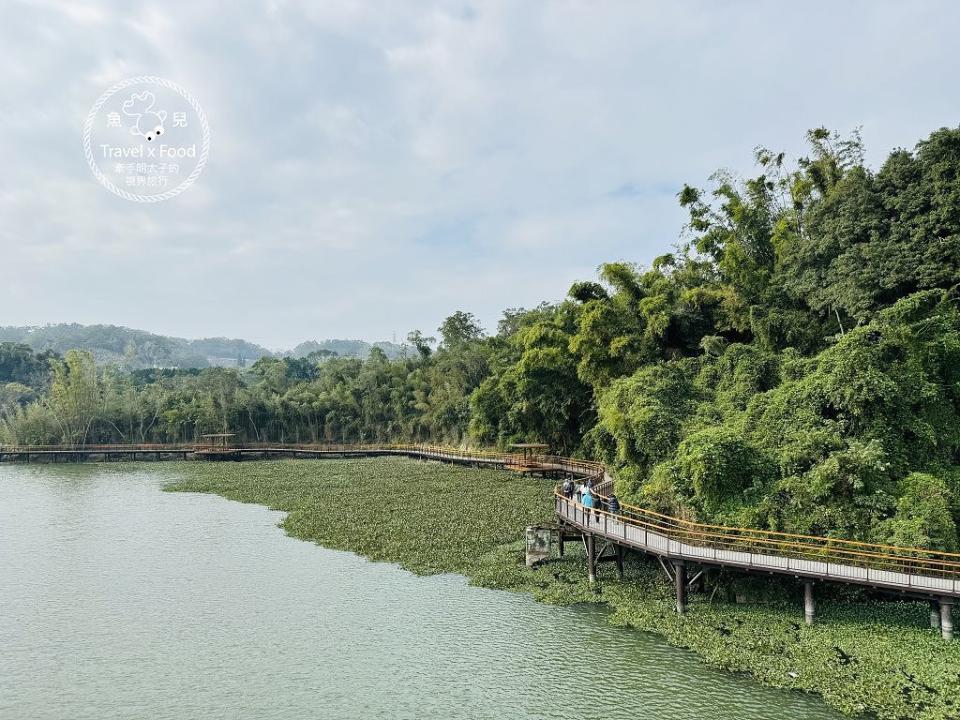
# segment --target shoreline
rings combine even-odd
[[[817,694],[827,705],[847,715],[892,719],[905,717],[948,720],[960,710],[951,698],[960,696],[960,643],[945,643],[926,624],[929,611],[918,602],[842,601],[851,591],[840,588],[828,592],[818,603],[818,625],[805,627],[795,589],[781,583],[722,577],[709,594],[691,594],[689,613],[679,617],[673,610],[672,589],[655,566],[637,556],[628,557],[625,580],[618,580],[612,567],[602,569],[595,586],[586,582],[585,555],[579,550],[529,570],[523,563],[524,541],[515,539],[524,526],[552,516],[552,483],[518,479],[498,470],[470,470],[397,458],[359,461],[272,461],[243,465],[243,475],[231,464],[191,465],[190,478],[163,484],[165,491],[206,492],[287,512],[279,526],[289,535],[333,549],[349,551],[373,561],[387,561],[418,575],[449,573],[463,575],[472,586],[529,594],[538,602],[557,605],[606,605],[612,625],[654,633],[671,645],[692,651],[705,665],[748,675],[761,685]],[[425,544],[418,527],[433,527],[450,545]],[[754,603],[740,604],[720,598],[741,591],[753,594]],[[472,528],[456,512],[466,504],[480,521]],[[448,482],[456,476],[474,478],[469,487]],[[429,491],[430,504],[421,503],[422,492]],[[422,477],[410,478],[415,468]],[[271,477],[282,467],[282,477]]]

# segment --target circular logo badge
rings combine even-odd
[[[202,172],[209,156],[210,130],[205,114],[197,101],[183,87],[162,78],[143,76],[122,81],[105,92],[92,107],[84,125],[83,136],[84,153],[93,174],[102,185],[118,196],[136,202],[157,202],[174,197],[190,186]]]

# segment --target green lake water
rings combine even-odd
[[[418,577],[389,564],[379,564],[287,537],[277,525],[283,514],[213,496],[161,492],[175,468],[83,466],[0,466],[0,717],[4,720],[209,719],[491,718],[698,720],[839,718],[814,697],[762,688],[746,678],[709,669],[688,652],[672,648],[655,636],[609,627],[601,610],[544,606],[525,596],[470,587],[458,576]]]

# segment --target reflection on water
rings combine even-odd
[[[420,578],[399,569],[291,539],[275,526],[282,514],[212,496],[160,492],[173,467],[0,466],[0,719],[202,718],[479,718],[814,719],[839,717],[811,697],[761,688],[744,678],[713,671],[654,637],[609,627],[598,610],[546,607],[524,596],[473,588],[456,576]]]

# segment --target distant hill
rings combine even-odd
[[[344,357],[366,358],[374,347],[381,349],[391,359],[401,357],[409,351],[409,347],[387,341],[370,343],[360,340],[331,339],[320,341],[306,341],[296,346],[289,354],[297,358],[305,357],[314,352],[332,352],[339,356]]]
[[[379,347],[391,358],[402,357],[405,346],[389,342],[370,343],[360,340],[329,340],[304,342],[289,352],[274,353],[263,347],[245,340],[221,337],[192,340],[162,335],[115,325],[83,325],[74,323],[49,325],[40,327],[0,327],[0,342],[13,342],[26,344],[36,351],[50,350],[62,355],[70,349],[90,350],[98,364],[112,364],[134,370],[156,368],[248,367],[259,358],[277,355],[290,355],[304,357],[315,351],[333,352],[342,357],[367,358],[372,347]]]
[[[201,368],[216,365],[248,365],[260,357],[273,355],[268,349],[240,339],[210,338],[194,340],[165,336],[119,326],[107,325],[56,324],[40,327],[0,327],[0,342],[20,342],[28,345],[36,351],[51,350],[61,355],[71,349],[89,350],[99,364],[115,364],[131,369],[156,368]]]

